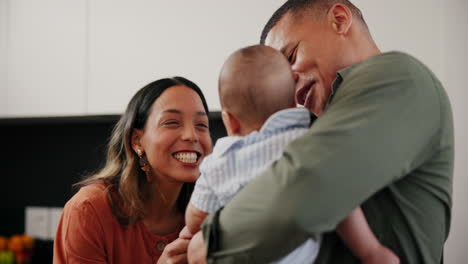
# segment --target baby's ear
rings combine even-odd
[[[232,136],[239,135],[240,131],[240,124],[236,117],[234,116],[229,112],[223,110],[222,113],[222,119],[227,131],[228,136]]]

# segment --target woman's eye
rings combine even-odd
[[[162,124],[165,126],[175,126],[179,125],[179,122],[175,121],[167,121]]]
[[[208,125],[204,123],[200,123],[196,125],[199,127],[206,128],[208,128]]]

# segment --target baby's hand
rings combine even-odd
[[[382,245],[380,247],[374,250],[369,254],[362,259],[361,258],[362,263],[367,264],[399,264],[400,260],[398,256],[392,251],[388,248]]]
[[[181,231],[179,234],[179,238],[186,239],[191,239],[193,236],[193,234],[191,234],[187,226],[185,226]]]

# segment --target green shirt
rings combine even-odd
[[[316,263],[359,263],[333,230],[355,208],[361,205],[371,228],[379,240],[394,251],[400,258],[402,263],[440,263],[444,243],[448,235],[450,224],[454,151],[452,114],[448,98],[441,84],[430,70],[413,57],[399,52],[392,52],[378,55],[358,64],[353,65],[340,71],[333,85],[334,93],[324,113],[315,122],[306,135],[290,143],[280,159],[269,169],[250,183],[223,209],[208,217],[203,224],[203,233],[209,249],[209,263],[266,263],[285,255],[310,237],[320,234],[325,234]]]

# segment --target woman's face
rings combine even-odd
[[[146,154],[146,157],[152,169],[152,174],[156,181],[195,182],[200,175],[199,166],[204,157],[212,151],[212,145],[209,130],[208,113],[206,113],[199,95],[194,90],[182,85],[171,87],[165,90],[153,105],[144,129],[140,134],[140,144]]]

